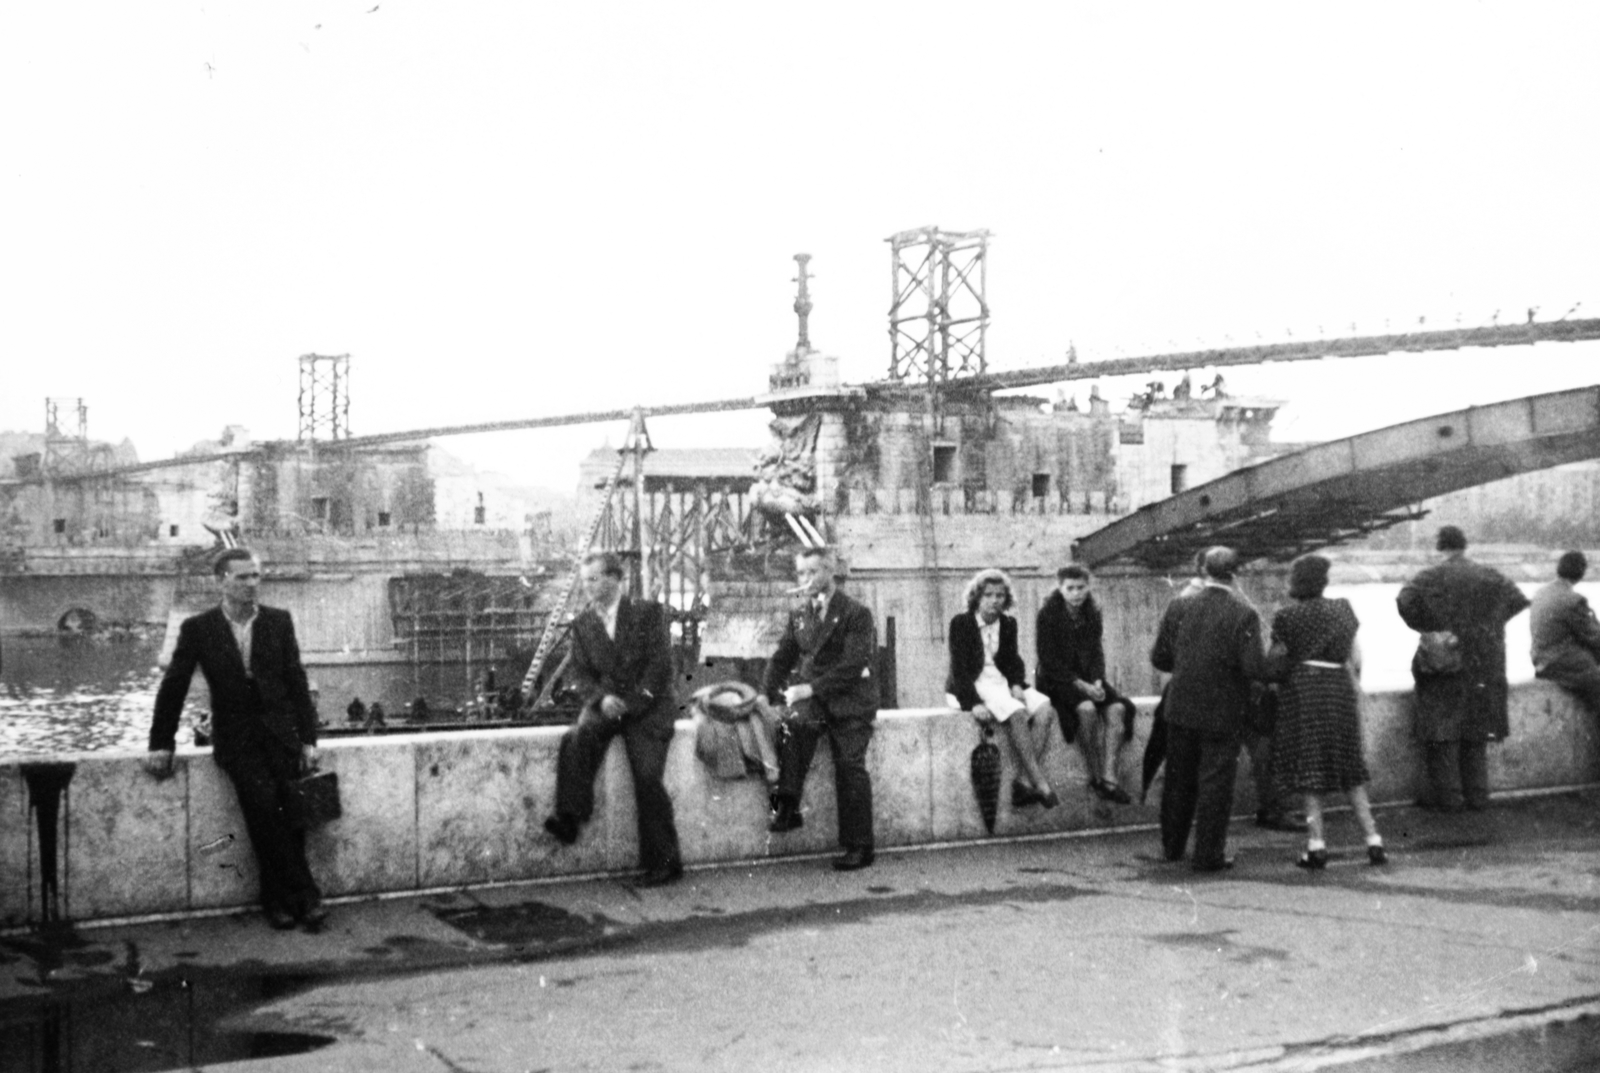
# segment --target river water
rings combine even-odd
[[[0,675],[0,757],[100,750],[145,750],[159,673],[160,641],[75,636],[59,638],[6,638]],[[391,716],[399,716],[404,703],[421,694],[435,706],[456,704],[469,695],[477,670],[463,665],[414,667],[393,664],[324,666],[310,670],[320,690],[319,707],[325,720],[340,721],[351,698],[380,699]],[[1410,687],[1409,662],[1415,647],[1415,634],[1404,626],[1394,609],[1399,583],[1329,587],[1328,595],[1350,599],[1362,624],[1360,639],[1364,660],[1363,686],[1376,692]],[[1513,683],[1532,679],[1528,616],[1522,613],[1507,626],[1508,676]],[[194,719],[208,710],[204,680],[197,674],[179,733],[179,743],[191,743]],[[1594,606],[1600,606],[1600,582],[1578,586]],[[1520,586],[1530,596],[1540,585],[1531,583]]]
[[[145,751],[160,676],[161,639],[74,635],[57,637],[10,637],[3,640],[3,665],[0,669],[0,757],[112,750]],[[404,705],[421,695],[435,708],[458,706],[472,694],[473,684],[484,669],[482,665],[355,664],[308,667],[317,694],[319,711],[324,722],[341,723],[351,699],[380,700],[393,723],[403,719]],[[209,699],[203,676],[195,674],[178,733],[178,744],[192,744],[195,723],[209,715]]]

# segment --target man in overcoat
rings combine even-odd
[[[1575,585],[1585,577],[1587,559],[1580,551],[1568,551],[1558,560],[1557,577],[1534,595],[1531,608],[1532,658],[1536,676],[1553,682],[1574,693],[1592,713],[1600,715],[1600,623],[1585,597],[1576,591]]]
[[[555,810],[543,827],[563,845],[575,843],[581,825],[592,817],[594,804],[593,782],[613,738],[621,734],[633,776],[642,874],[635,885],[649,888],[678,881],[683,873],[672,802],[664,784],[665,765],[677,715],[669,626],[661,604],[623,595],[624,568],[615,553],[593,553],[580,565],[580,579],[590,603],[573,621],[569,673],[584,702],[578,721],[566,731],[559,746]]]
[[[177,725],[195,668],[204,675],[210,694],[212,755],[234,787],[259,869],[261,905],[271,927],[288,930],[298,922],[315,929],[327,918],[305,856],[305,831],[292,783],[317,763],[317,718],[289,612],[257,603],[262,573],[259,560],[246,548],[223,550],[213,565],[222,598],[218,607],[184,620],[156,697],[146,768],[161,779],[171,773]]]
[[[871,611],[838,589],[832,551],[809,547],[796,554],[796,578],[806,597],[803,606],[789,613],[783,634],[764,676],[763,691],[771,702],[787,704],[791,710],[779,750],[780,773],[769,830],[781,833],[804,825],[799,807],[805,780],[819,739],[826,734],[834,761],[839,841],[845,853],[831,861],[835,870],[850,871],[870,866],[874,860],[872,785],[865,761],[879,704],[878,684],[871,672],[876,650],[876,631]]]
[[[1170,603],[1164,615],[1151,654],[1152,665],[1171,675],[1164,698],[1167,729],[1166,778],[1161,804],[1161,827],[1164,855],[1168,861],[1182,860],[1192,825],[1195,835],[1192,867],[1199,872],[1218,872],[1233,865],[1226,855],[1226,838],[1242,739],[1248,733],[1252,682],[1266,679],[1267,669],[1259,613],[1233,590],[1239,559],[1229,547],[1213,547],[1203,557],[1204,583],[1198,592]]]
[[[1493,568],[1466,559],[1467,539],[1460,528],[1449,525],[1440,528],[1435,545],[1444,561],[1421,572],[1403,587],[1397,598],[1398,612],[1407,625],[1418,632],[1447,631],[1455,637],[1461,668],[1447,673],[1430,673],[1419,658],[1413,659],[1417,732],[1425,747],[1428,786],[1419,806],[1447,811],[1488,807],[1487,742],[1505,739],[1509,732],[1504,624],[1531,603],[1515,584]]]

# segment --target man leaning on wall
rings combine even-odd
[[[870,866],[875,858],[871,782],[865,759],[878,709],[878,685],[870,670],[876,651],[876,631],[870,610],[838,589],[833,551],[808,547],[795,555],[796,575],[805,602],[788,614],[783,635],[765,673],[763,692],[771,702],[788,704],[790,711],[779,752],[780,773],[769,830],[778,834],[803,826],[800,804],[805,780],[819,740],[826,735],[834,760],[839,839],[844,852],[831,862],[834,869],[848,872]]]
[[[247,548],[223,550],[213,565],[221,599],[218,607],[184,620],[156,698],[146,769],[160,779],[171,775],[177,726],[195,668],[204,675],[210,693],[213,758],[233,784],[258,866],[261,904],[269,925],[284,931],[299,923],[315,930],[327,917],[306,859],[304,825],[292,783],[317,764],[317,720],[289,612],[258,604],[262,564]]]

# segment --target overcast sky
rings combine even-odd
[[[1386,4],[708,3],[52,3],[24,0],[0,12],[0,429],[42,430],[45,397],[85,397],[95,438],[134,440],[142,458],[161,458],[237,423],[264,439],[295,435],[298,354],[351,354],[351,427],[358,433],[756,394],[795,336],[792,254],[814,255],[812,338],[853,382],[883,378],[888,368],[889,233],[923,225],[990,230],[991,369],[1059,362],[1072,342],[1084,361],[1198,346],[1436,326],[1544,318],[1598,316],[1600,7],[1580,4]],[[1328,438],[1454,407],[1600,381],[1600,347],[1545,345],[1536,348],[1229,371],[1232,389],[1286,397],[1280,439]],[[535,482],[570,488],[580,453],[623,432],[619,426],[454,439],[450,450]],[[764,413],[653,422],[657,447],[763,442]]]

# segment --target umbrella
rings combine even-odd
[[[983,738],[974,748],[971,755],[971,777],[976,798],[988,833],[994,834],[1002,778],[1000,749],[993,740],[993,730],[985,725]]]
[[[1166,693],[1164,689],[1154,714],[1152,729],[1143,755],[1141,803],[1145,801],[1151,784],[1166,758],[1166,723],[1165,719]]]

